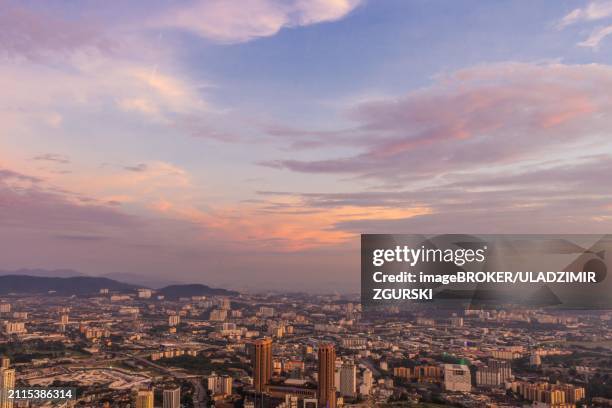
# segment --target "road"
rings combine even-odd
[[[200,380],[195,378],[193,378],[190,380],[194,388],[194,392],[193,397],[194,408],[205,408],[206,404],[207,394]]]

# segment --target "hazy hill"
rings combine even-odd
[[[173,279],[168,279],[164,277],[146,276],[138,274],[127,273],[123,272],[116,272],[112,273],[106,273],[99,276],[134,285],[141,287],[151,288],[156,289],[171,285],[176,285],[181,284],[181,282]]]
[[[69,277],[57,277],[39,276],[9,274],[0,276],[0,295],[5,295],[10,293],[33,294],[46,294],[53,290],[56,294],[66,296],[75,295],[79,296],[97,294],[101,288],[108,288],[111,292],[132,293],[137,289],[145,286],[122,282],[104,277],[75,276]],[[169,299],[176,299],[181,297],[204,296],[233,296],[238,294],[237,292],[216,288],[212,288],[206,285],[198,284],[182,284],[166,286],[156,291],[157,294],[163,295]]]
[[[134,290],[136,286],[120,282],[106,278],[81,276],[67,277],[47,277],[24,275],[16,275],[13,274],[0,276],[0,294],[17,293],[46,293],[49,291],[54,291],[58,294],[63,295],[84,295],[96,293],[102,288],[107,288],[112,291],[125,292],[130,292]]]
[[[64,278],[69,277],[84,276],[88,276],[72,269],[56,269],[52,270],[40,269],[28,269],[25,268],[12,271],[6,271],[0,270],[0,276],[5,275],[23,275],[39,277],[57,277]]]
[[[117,280],[104,277],[84,276],[71,276],[67,277],[53,276],[36,276],[11,273],[4,275],[0,275],[0,295],[5,295],[11,293],[42,293],[47,294],[50,290],[59,295],[66,296],[75,295],[80,296],[96,294],[104,287],[112,292],[135,293],[135,289],[147,287],[139,284],[121,282]],[[238,294],[237,292],[198,284],[186,284],[184,285],[169,285],[157,290],[156,294],[163,295],[168,299],[176,299],[181,297],[202,296],[233,296]],[[52,271],[42,271],[46,274],[52,273]]]
[[[185,284],[183,285],[171,285],[158,290],[158,294],[164,295],[167,299],[175,299],[180,297],[203,296],[233,296],[237,295],[237,292],[226,290],[227,289],[212,288],[206,285],[198,284]]]

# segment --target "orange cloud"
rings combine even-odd
[[[425,207],[397,208],[382,206],[341,206],[334,208],[319,208],[309,207],[297,198],[290,197],[280,200],[268,201],[261,203],[222,207],[207,211],[201,210],[189,205],[183,205],[163,199],[150,206],[153,210],[162,213],[166,216],[173,216],[196,223],[202,226],[204,234],[213,231],[216,238],[229,240],[235,245],[246,245],[282,251],[295,251],[344,243],[355,238],[355,234],[335,228],[336,224],[347,221],[370,220],[399,220],[432,213],[432,209]]]

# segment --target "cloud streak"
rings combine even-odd
[[[612,1],[608,0],[600,0],[588,3],[585,7],[575,9],[566,15],[558,22],[557,27],[561,29],[580,23],[593,23],[591,22],[612,18]],[[578,43],[578,46],[597,50],[603,40],[612,34],[612,25],[607,25],[594,28],[586,39]]]
[[[330,210],[346,207],[359,208],[366,212],[379,205],[389,208],[426,208],[429,210],[412,216],[386,219],[379,217],[348,219],[338,218],[333,225],[333,230],[356,234],[365,233],[405,233],[412,230],[421,233],[476,232],[485,233],[571,233],[575,231],[601,233],[612,226],[612,191],[607,180],[607,174],[612,171],[612,155],[602,154],[574,161],[534,164],[511,171],[495,172],[489,174],[475,173],[446,177],[434,184],[405,190],[392,190],[331,193],[259,192],[263,197],[282,197],[301,202],[304,208]]]
[[[559,29],[578,23],[585,22],[590,22],[612,17],[612,1],[606,0],[601,0],[597,1],[592,1],[582,8],[576,8],[563,17],[558,24]]]
[[[221,43],[240,43],[277,34],[283,28],[291,28],[338,20],[344,17],[361,4],[361,0],[291,0],[287,1],[271,0],[245,0],[238,2],[215,0],[203,1],[194,1],[188,6],[178,9],[165,11],[163,15],[153,20],[150,25],[156,27],[165,27],[188,31],[207,39]]]
[[[598,28],[593,31],[588,38],[578,44],[579,46],[597,49],[602,41],[609,36],[612,35],[612,25],[608,25],[610,26],[602,27]]]
[[[39,155],[33,157],[33,160],[38,161],[48,162],[60,164],[69,164],[70,162],[69,158],[63,155],[55,154],[51,153],[48,153]]]
[[[357,123],[353,135],[354,146],[361,146],[362,152],[352,156],[312,161],[289,159],[263,163],[269,166],[307,173],[346,174],[392,182],[433,178],[449,173],[469,171],[543,157],[569,151],[575,153],[575,144],[600,141],[601,137],[609,129],[612,104],[608,96],[612,89],[612,68],[601,65],[584,65],[500,63],[469,68],[439,78],[433,85],[397,98],[384,99],[358,105],[349,111],[349,115]],[[344,145],[346,140],[343,134],[339,139],[328,137],[325,144],[332,146],[336,143]]]

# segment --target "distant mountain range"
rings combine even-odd
[[[123,272],[116,272],[112,273],[106,273],[96,277],[102,277],[142,287],[147,287],[156,289],[171,285],[179,284],[181,283],[174,280],[162,278],[158,278]],[[63,277],[90,276],[71,269],[56,269],[52,270],[42,269],[28,269],[24,268],[13,271],[6,271],[0,270],[0,275],[21,275],[45,277]]]
[[[69,296],[73,295],[80,296],[90,295],[98,293],[100,289],[107,288],[112,292],[131,293],[144,286],[126,283],[103,277],[76,276],[62,277],[38,276],[15,274],[0,275],[0,295],[5,295],[13,293],[20,294],[47,294],[51,291],[58,295]],[[199,284],[188,284],[184,285],[170,285],[157,290],[156,293],[163,295],[169,299],[175,299],[180,297],[203,296],[228,296],[237,295],[237,292],[215,288]]]
[[[29,294],[54,292],[63,295],[86,295],[98,292],[103,288],[107,288],[112,291],[125,292],[134,291],[137,287],[133,285],[127,284],[106,278],[81,276],[67,277],[49,277],[22,275],[13,275],[0,275],[0,294],[19,293]]]
[[[63,278],[67,277],[84,276],[88,276],[84,274],[71,269],[56,269],[52,270],[42,269],[27,269],[25,268],[12,271],[6,271],[0,270],[0,275],[22,275],[42,277],[59,277]]]
[[[99,276],[122,282],[134,285],[141,287],[145,287],[155,289],[162,288],[171,285],[175,285],[185,283],[171,279],[167,279],[163,277],[152,277],[129,273],[121,272],[117,272],[113,273],[106,273]]]
[[[165,296],[168,299],[175,299],[181,297],[204,296],[234,296],[238,294],[237,292],[224,289],[214,288],[200,284],[185,284],[183,285],[172,285],[159,289],[158,293]]]

